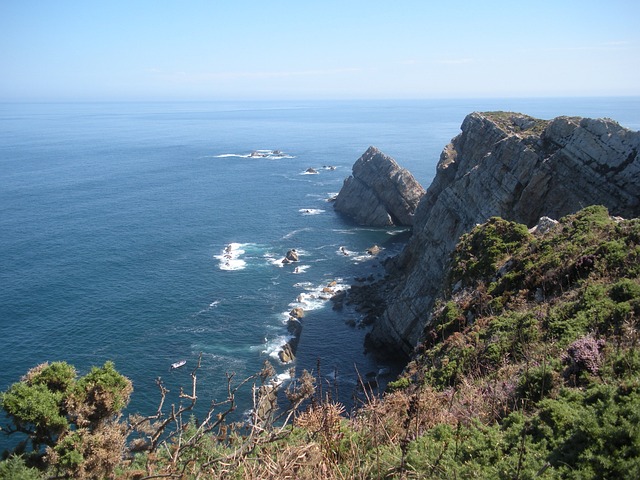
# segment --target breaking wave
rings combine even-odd
[[[257,158],[272,159],[291,159],[296,157],[278,150],[260,149],[249,152],[251,153],[227,153],[215,155],[214,154],[213,158],[228,158],[232,157],[239,158]]]
[[[244,269],[246,266],[246,261],[239,257],[245,253],[244,247],[249,244],[233,243],[229,243],[224,248],[222,253],[213,257],[219,260],[219,268],[222,270],[227,270],[231,271]]]
[[[303,208],[298,211],[304,215],[316,215],[320,214],[325,213],[325,210],[321,209],[307,208]]]

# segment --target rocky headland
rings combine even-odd
[[[460,132],[442,151],[434,180],[424,195],[411,175],[373,146],[357,161],[336,200],[335,209],[353,217],[358,223],[378,226],[413,225],[412,236],[401,254],[387,262],[388,277],[384,282],[381,311],[369,336],[368,345],[377,351],[397,356],[409,356],[431,321],[431,311],[443,283],[443,278],[451,253],[462,234],[495,216],[534,227],[542,216],[558,218],[594,204],[605,205],[613,216],[634,217],[640,215],[640,133],[623,128],[613,120],[567,117],[543,120],[517,113],[499,112],[475,113],[466,116]],[[407,194],[398,195],[398,185],[405,185]],[[379,199],[387,197],[388,192],[394,199],[386,204]],[[388,207],[402,203],[400,210]],[[411,206],[420,200],[415,210]]]

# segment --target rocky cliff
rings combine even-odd
[[[353,167],[351,176],[346,179],[341,190],[336,198],[334,206],[335,210],[349,216],[361,225],[376,226],[408,226],[413,225],[415,211],[421,199],[425,192],[423,188],[408,171],[397,164],[394,159],[383,153],[374,147],[369,147],[365,153],[356,161]]]
[[[625,129],[612,120],[562,117],[547,121],[515,113],[491,112],[470,114],[465,118],[460,133],[442,152],[434,180],[416,210],[412,237],[401,255],[394,260],[391,281],[394,286],[386,301],[387,305],[384,313],[376,322],[370,336],[371,345],[398,353],[410,354],[430,321],[430,313],[435,297],[439,293],[448,259],[460,235],[493,216],[498,216],[532,226],[543,216],[558,218],[592,204],[604,204],[614,216],[633,217],[640,215],[640,133]]]

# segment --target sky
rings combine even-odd
[[[294,99],[390,99],[587,96],[640,96],[640,0],[533,0],[526,1],[458,0],[323,0],[125,0],[0,0],[0,101],[79,101]]]

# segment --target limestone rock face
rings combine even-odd
[[[352,169],[352,175],[346,179],[334,203],[335,210],[345,214],[361,225],[384,227],[389,226],[409,226],[414,224],[414,214],[420,200],[425,192],[423,188],[408,171],[397,164],[395,160],[374,147],[369,147],[365,153],[356,161]]]
[[[612,120],[562,117],[547,122],[514,112],[471,113],[464,120],[461,131],[442,152],[434,180],[423,197],[415,214],[412,237],[402,253],[393,263],[396,286],[386,299],[387,307],[371,331],[370,342],[375,347],[410,355],[430,320],[429,315],[435,298],[440,292],[447,261],[461,234],[495,215],[533,227],[541,217],[559,218],[589,205],[601,204],[607,207],[612,215],[635,217],[640,214],[640,133],[625,129]]]

